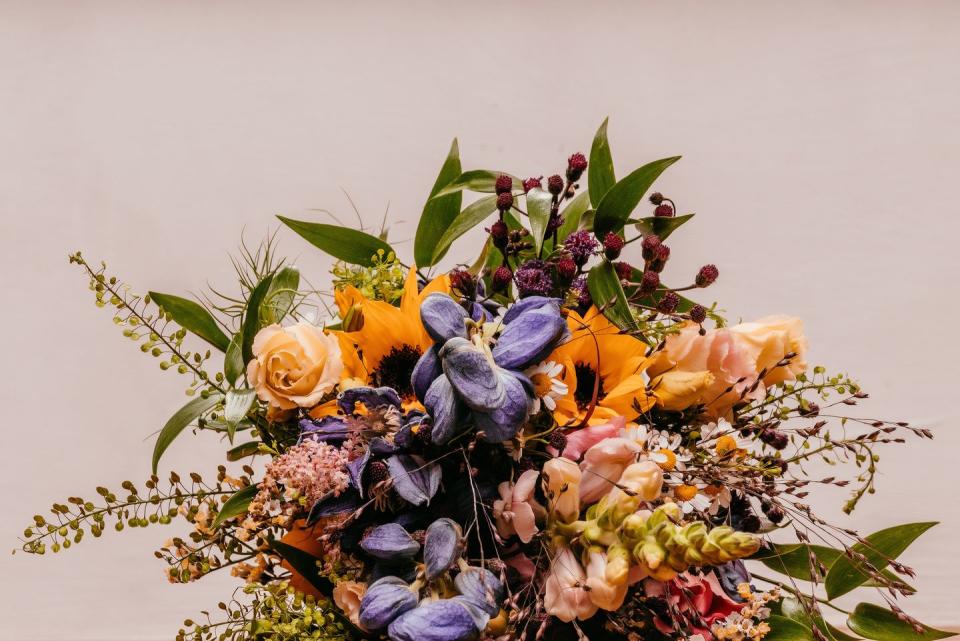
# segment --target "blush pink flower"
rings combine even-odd
[[[517,480],[515,484],[504,482],[500,484],[498,488],[501,498],[493,502],[493,514],[499,534],[505,538],[516,534],[524,544],[530,542],[538,530],[537,521],[542,521],[546,515],[544,508],[535,500],[534,495],[539,474],[536,470],[526,470]]]
[[[585,589],[587,576],[583,566],[569,547],[563,545],[556,552],[551,560],[550,571],[545,583],[544,605],[547,613],[567,623],[576,620],[585,620],[591,617],[597,612],[598,608],[590,599],[589,591]]]
[[[615,438],[606,438],[588,449],[580,466],[582,477],[580,485],[580,500],[587,504],[595,502],[608,493],[615,485],[627,467],[637,460],[638,455],[641,451],[641,446],[636,441],[626,438],[619,437]]]
[[[618,436],[626,426],[626,419],[622,415],[611,418],[608,422],[589,426],[576,430],[567,434],[567,440],[562,455],[574,461],[579,461],[580,457],[590,448],[604,439]]]

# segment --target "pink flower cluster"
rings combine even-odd
[[[331,493],[338,495],[348,487],[349,478],[344,468],[348,460],[346,454],[340,449],[324,443],[305,441],[292,447],[276,458],[268,465],[258,493],[251,505],[251,515],[255,510],[265,517],[277,516],[284,513],[284,504],[292,503],[309,507],[319,499]]]

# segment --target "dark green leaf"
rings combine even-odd
[[[152,468],[154,475],[157,471],[158,462],[165,451],[181,432],[191,423],[220,402],[224,397],[220,394],[212,394],[206,398],[198,397],[193,399],[187,403],[170,418],[159,433],[154,449],[152,459]]]
[[[260,317],[264,324],[280,323],[291,310],[294,304],[299,286],[300,276],[299,270],[292,266],[286,266],[277,271],[272,280],[270,286],[260,307]]]
[[[480,223],[496,210],[496,196],[486,196],[469,205],[456,217],[437,241],[428,265],[433,265],[441,260],[455,240]]]
[[[232,518],[242,515],[246,513],[251,502],[258,492],[258,485],[249,485],[239,490],[228,498],[226,502],[222,505],[213,522],[211,527],[215,528],[224,522]]]
[[[244,374],[245,370],[245,364],[243,360],[242,349],[242,333],[236,333],[230,341],[226,351],[224,363],[224,373],[227,384],[234,385],[238,378]]]
[[[612,186],[603,197],[601,201],[596,207],[596,214],[594,220],[594,230],[598,237],[602,238],[607,232],[619,232],[653,183],[667,167],[679,160],[679,156],[652,162],[636,170]]]
[[[758,555],[754,558],[776,572],[806,581],[811,581],[808,550],[828,569],[843,554],[841,550],[818,545],[807,545],[802,543],[785,545],[775,544],[770,552],[764,551],[764,555]]]
[[[855,633],[867,638],[879,641],[933,641],[955,635],[955,633],[932,628],[921,624],[923,632],[919,633],[909,624],[899,619],[896,614],[882,607],[867,603],[859,603],[847,620],[848,627]]]
[[[201,305],[193,301],[173,295],[150,291],[149,295],[175,322],[185,329],[205,340],[222,352],[226,350],[230,340],[219,327],[211,314]]]
[[[293,220],[282,216],[278,216],[279,220],[306,240],[323,251],[334,257],[349,263],[361,265],[371,265],[373,256],[382,251],[385,256],[394,251],[389,244],[379,238],[358,230],[334,225]]]
[[[922,522],[901,525],[879,531],[865,537],[870,546],[858,543],[853,546],[854,551],[864,555],[872,566],[879,570],[885,568],[891,559],[897,558],[913,541],[930,528],[937,522]],[[853,561],[844,556],[837,559],[830,568],[825,579],[824,584],[828,597],[832,599],[847,593],[861,585],[870,578],[862,563]]]
[[[771,615],[766,622],[770,625],[770,631],[764,638],[765,641],[810,641],[814,638],[810,627],[787,617],[775,615]]]
[[[439,198],[433,198],[440,190],[460,175],[462,170],[459,156],[458,141],[454,139],[422,212],[415,237],[414,251],[415,264],[421,267],[433,265],[442,257],[443,251],[438,258],[436,248],[438,242],[459,214],[461,205],[462,193],[458,191]]]
[[[594,266],[589,272],[587,282],[589,291],[594,303],[614,325],[625,331],[636,331],[638,327],[627,301],[615,269],[612,263],[605,261]]]
[[[435,194],[433,198],[438,198],[465,190],[489,193],[495,192],[495,180],[506,172],[486,170],[470,170],[461,174]],[[513,191],[522,190],[522,183],[518,178],[511,176],[513,183]]]
[[[533,239],[534,247],[534,252],[539,256],[542,248],[547,227],[550,217],[551,208],[553,197],[550,193],[541,189],[535,188],[529,191],[526,196],[526,204],[530,227],[531,235]]]
[[[255,336],[261,327],[260,314],[260,307],[270,288],[273,276],[269,275],[262,279],[250,294],[247,303],[243,324],[241,329],[242,335],[242,355],[244,363],[248,363],[253,359],[252,347]]]
[[[572,233],[578,230],[583,216],[589,209],[590,200],[588,192],[584,191],[579,194],[567,203],[561,213],[563,222],[558,230],[558,238],[561,243]]]
[[[251,441],[252,442],[243,443],[234,447],[227,452],[226,457],[228,461],[235,462],[254,455],[259,452],[259,442]]]
[[[805,599],[807,606],[796,597],[785,598],[780,601],[781,613],[785,616],[802,624],[809,628],[814,624],[827,638],[836,641],[858,641],[858,639],[847,634],[836,628],[824,620],[822,616],[811,616],[809,604],[809,600]]]
[[[270,545],[296,572],[302,576],[315,588],[323,594],[330,594],[333,586],[329,580],[321,576],[317,564],[317,558],[291,545],[275,539]]]
[[[635,221],[635,227],[640,231],[646,234],[655,234],[663,241],[678,228],[694,217],[694,214],[686,214],[688,215],[669,217],[656,217],[658,216],[643,218]]]
[[[608,118],[605,118],[596,133],[592,144],[588,168],[588,189],[590,202],[596,207],[601,201],[603,197],[616,182],[613,163],[607,135]]]

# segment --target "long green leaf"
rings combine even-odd
[[[228,450],[226,456],[227,460],[233,462],[238,461],[258,453],[260,450],[260,444],[257,440],[240,444]]]
[[[804,625],[809,628],[814,625],[829,639],[836,641],[858,641],[858,639],[843,632],[824,620],[822,616],[810,616],[811,606],[808,598],[805,603],[795,597],[783,598],[780,603],[781,613],[785,616]]]
[[[558,231],[558,239],[561,243],[572,233],[578,230],[584,213],[589,210],[590,202],[589,192],[583,191],[568,202],[561,212],[563,221]]]
[[[678,228],[694,217],[694,214],[686,214],[688,215],[669,217],[648,217],[640,219],[635,222],[635,227],[640,231],[647,234],[655,234],[663,241]]]
[[[891,559],[897,558],[914,540],[937,523],[933,522],[920,522],[891,527],[866,536],[867,545],[859,543],[854,545],[852,549],[865,556],[870,565],[880,570],[886,567]],[[844,556],[837,559],[830,568],[825,579],[824,584],[828,597],[832,599],[847,593],[861,585],[870,578],[863,564]]]
[[[261,326],[260,313],[260,308],[271,286],[273,275],[268,275],[262,279],[250,294],[247,303],[242,329],[242,354],[244,363],[248,363],[253,359],[252,347],[254,339]]]
[[[624,331],[636,331],[638,327],[628,304],[618,276],[612,263],[605,261],[594,266],[589,272],[587,282],[589,291],[595,305],[603,310],[604,315],[615,325]]]
[[[435,248],[438,242],[459,214],[462,200],[462,192],[458,191],[439,198],[433,198],[440,190],[460,175],[462,171],[457,140],[455,137],[435,182],[422,212],[415,237],[414,254],[415,263],[421,267],[433,265],[438,260]]]
[[[766,622],[770,625],[770,631],[764,638],[765,641],[812,641],[814,635],[808,626],[786,617],[777,615],[771,615]]]
[[[612,156],[607,135],[608,118],[605,118],[595,134],[591,149],[588,170],[588,189],[590,202],[596,207],[601,201],[603,197],[616,182]]]
[[[469,205],[451,222],[437,242],[428,265],[433,265],[441,260],[455,240],[480,223],[496,210],[496,202],[497,198],[495,195],[482,198]]]
[[[226,392],[223,417],[226,422],[228,437],[232,444],[237,426],[246,416],[253,404],[256,397],[256,392],[252,389],[232,389]]]
[[[185,329],[205,340],[222,352],[226,350],[229,343],[229,339],[220,328],[210,313],[201,305],[193,301],[178,296],[150,291],[149,295],[175,322]]]
[[[224,399],[222,394],[212,394],[207,397],[197,397],[188,402],[169,419],[161,430],[155,443],[152,459],[152,471],[156,474],[160,458],[168,447],[187,426]]]
[[[226,502],[222,505],[213,522],[211,527],[215,528],[224,522],[232,518],[245,514],[247,511],[251,502],[258,492],[258,487],[254,484],[245,487],[239,490],[228,498]]]
[[[866,603],[859,603],[847,620],[848,627],[854,632],[864,637],[878,641],[934,641],[955,635],[954,632],[939,630],[921,624],[922,632],[918,633],[911,625],[899,619],[895,613],[877,605]]]
[[[291,545],[275,539],[270,545],[296,572],[302,576],[315,588],[323,594],[330,594],[334,585],[327,579],[320,575],[317,565],[317,558]]]
[[[779,573],[805,581],[811,581],[808,549],[827,569],[843,554],[841,550],[819,545],[808,545],[801,543],[785,545],[774,544],[770,553],[760,556],[752,557],[761,562],[769,568]]]
[[[596,235],[601,239],[607,232],[619,232],[648,190],[664,170],[681,158],[678,156],[654,161],[634,171],[613,185],[606,193],[596,208],[596,214],[593,225]]]
[[[533,240],[535,253],[539,256],[544,242],[544,238],[550,217],[551,208],[553,196],[548,192],[542,189],[534,188],[529,191],[526,195],[526,203],[530,229]]]
[[[456,178],[436,193],[433,198],[439,198],[465,190],[490,193],[495,192],[495,181],[501,175],[510,175],[503,172],[488,170],[471,170],[462,173]],[[522,190],[522,181],[515,177],[511,176],[513,183],[513,191]]]
[[[358,230],[334,225],[294,220],[278,215],[279,220],[306,240],[318,248],[334,257],[349,263],[367,266],[372,264],[372,257],[381,251],[386,255],[394,251],[389,244],[377,237]]]
[[[243,375],[245,370],[245,364],[243,360],[242,349],[242,333],[236,333],[230,341],[227,348],[224,361],[224,375],[228,384],[233,385],[239,377]]]
[[[260,316],[265,324],[280,323],[291,310],[295,302],[300,280],[300,274],[298,268],[291,266],[285,266],[275,273],[264,299],[260,306]]]

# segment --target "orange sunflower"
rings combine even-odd
[[[547,360],[561,364],[564,368],[563,381],[567,388],[567,394],[556,401],[555,417],[561,425],[580,422],[585,418],[592,402],[595,385],[597,388],[597,403],[590,417],[590,424],[606,422],[617,415],[631,420],[654,405],[656,399],[647,393],[645,380],[642,373],[649,363],[646,344],[636,338],[622,333],[597,308],[593,307],[582,317],[572,310],[566,319],[572,336],[569,340],[555,349]]]

